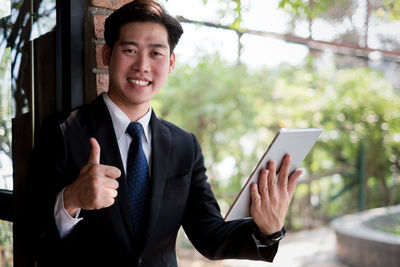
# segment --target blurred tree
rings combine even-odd
[[[263,86],[267,85],[266,80],[260,84],[257,77],[248,74],[246,66],[231,66],[224,62],[218,56],[214,57],[205,57],[196,67],[180,66],[175,69],[176,74],[171,76],[167,86],[161,91],[153,104],[158,109],[158,113],[163,117],[170,119],[187,130],[196,133],[203,150],[207,157],[205,158],[209,171],[210,177],[218,177],[218,165],[228,157],[233,158],[237,166],[231,171],[234,177],[241,177],[248,174],[249,168],[242,169],[240,162],[246,162],[248,157],[244,153],[241,138],[252,129],[256,129],[256,123],[254,119],[257,111],[254,107],[254,100],[259,99],[263,93]],[[233,179],[233,183],[236,185],[231,193],[236,194],[240,179]],[[213,178],[211,180],[218,192],[220,180]],[[262,98],[269,98],[267,90]]]
[[[296,14],[304,18],[311,19],[317,18],[322,15],[326,15],[328,9],[333,7],[332,11],[334,11],[338,6],[344,4],[349,0],[341,0],[337,1],[323,0],[312,1],[306,0],[281,0],[279,3],[279,7],[291,13]],[[339,14],[336,15],[343,16],[343,13]]]
[[[0,221],[0,246],[11,246],[12,244],[12,222]]]
[[[293,226],[304,226],[304,219],[311,216],[325,221],[337,215],[356,211],[358,204],[357,168],[360,142],[364,145],[366,170],[367,208],[400,203],[400,118],[398,108],[400,104],[400,97],[394,93],[393,88],[381,73],[367,69],[328,70],[311,72],[305,67],[281,66],[274,70],[267,69],[251,71],[245,66],[231,66],[217,57],[205,57],[197,66],[183,65],[176,68],[167,85],[154,101],[153,105],[160,116],[165,118],[196,134],[202,146],[211,183],[225,211],[256,164],[278,129],[282,127],[292,128],[323,127],[325,132],[302,166],[306,169],[305,181],[298,188],[292,207],[292,217],[296,217],[300,222],[293,221]],[[304,214],[304,205],[312,208],[308,214]],[[231,164],[225,165],[228,158]],[[222,179],[227,175],[230,179]]]
[[[376,12],[379,17],[385,17],[389,19],[390,20],[400,20],[400,0],[384,0],[383,2],[383,6],[378,6],[380,7],[376,8]]]
[[[10,56],[10,50],[8,49],[4,51],[3,55],[0,59],[0,150],[6,153],[11,158],[11,147],[10,149],[11,143],[11,88],[9,83],[10,75],[10,68],[9,64]]]
[[[310,204],[314,205],[315,211],[327,211],[321,213],[322,218],[328,218],[357,210],[358,202],[357,196],[360,186],[365,186],[367,191],[367,199],[366,208],[390,205],[399,203],[400,156],[399,151],[400,112],[398,110],[400,99],[389,82],[385,80],[381,73],[365,68],[359,69],[331,70],[310,73],[302,69],[290,69],[282,73],[279,89],[284,96],[280,104],[287,109],[283,117],[291,118],[290,127],[323,127],[325,131],[321,139],[304,164],[309,174],[314,174],[343,166],[352,166],[352,169],[344,168],[334,176],[330,175],[329,180],[314,181],[309,191],[302,185],[296,197],[302,198],[307,197]],[[364,157],[366,169],[366,185],[358,184],[358,156],[360,144],[364,146]],[[316,214],[308,214],[318,218]]]

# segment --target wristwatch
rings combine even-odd
[[[271,246],[277,243],[284,237],[286,233],[286,229],[284,227],[279,231],[270,235],[263,234],[258,228],[256,229],[252,235],[253,238],[258,248],[262,248]]]

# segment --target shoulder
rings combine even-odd
[[[186,141],[191,142],[195,141],[197,142],[196,138],[194,134],[182,128],[171,122],[161,118],[157,116],[155,116],[159,123],[159,129],[168,133],[172,139],[179,139],[181,142]],[[155,115],[154,112],[153,115]]]
[[[178,153],[192,153],[194,154],[201,153],[201,148],[199,143],[196,138],[195,134],[183,129],[175,124],[171,122],[156,116],[154,112],[153,112],[151,121],[153,136],[154,137],[159,140],[161,139],[168,140],[174,149]]]
[[[151,124],[157,126],[152,128],[153,136],[153,140],[152,142],[154,146],[160,145],[162,147],[167,148],[168,153],[166,154],[169,159],[169,164],[176,167],[172,168],[181,170],[187,167],[194,168],[195,165],[199,169],[204,169],[203,159],[201,147],[194,134],[183,129],[175,124],[160,118],[151,118],[157,120]],[[158,148],[152,147],[156,150]]]
[[[189,136],[193,135],[193,134],[185,130],[173,123],[164,119],[159,118],[161,119],[159,119],[161,123],[162,124],[167,128],[168,128],[171,133],[171,134],[178,135]]]
[[[87,121],[91,121],[95,119],[102,119],[100,118],[107,119],[108,116],[109,118],[109,113],[102,96],[99,96],[89,104],[86,104],[76,108],[69,113],[65,118],[63,122],[63,123],[67,124],[76,123],[87,123]]]
[[[68,133],[74,133],[76,134],[83,133],[96,127],[99,123],[103,123],[109,121],[110,116],[107,108],[105,105],[102,97],[98,97],[92,102],[78,107],[69,112],[57,113],[51,115],[46,117],[43,121],[40,128],[41,128],[40,133],[53,132],[60,132],[63,136],[68,135]]]

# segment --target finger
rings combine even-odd
[[[268,195],[268,178],[269,170],[262,170],[260,173],[258,184],[258,193],[262,196],[260,197],[265,197],[265,195]]]
[[[268,184],[270,193],[273,193],[276,181],[276,163],[274,161],[270,161],[268,165]]]
[[[121,171],[117,168],[113,166],[106,165],[102,165],[103,171],[105,176],[108,178],[116,179],[120,177],[121,175]]]
[[[95,209],[97,209],[106,208],[112,206],[115,202],[115,198],[109,197],[111,198],[105,198],[102,203],[103,204]]]
[[[261,206],[261,197],[258,190],[259,190],[257,184],[252,184],[251,187],[251,197],[252,201],[251,206],[251,210],[256,209]]]
[[[106,208],[114,204],[115,202],[115,198],[116,198],[118,194],[117,190],[111,189],[109,189],[105,191],[104,190],[103,195],[104,197],[102,201],[102,208]]]
[[[108,198],[113,198],[117,197],[118,193],[118,191],[114,189],[106,189],[105,193],[104,191],[104,196],[106,196]]]
[[[115,190],[119,187],[119,182],[113,179],[106,178],[104,182],[104,186],[107,188]]]
[[[280,169],[279,174],[278,183],[281,188],[287,188],[287,184],[288,180],[290,163],[291,158],[290,154],[286,154],[283,160],[282,165]]]
[[[100,147],[96,139],[94,138],[90,138],[91,150],[91,152],[89,156],[88,163],[93,164],[100,164]]]
[[[290,199],[292,199],[295,189],[296,186],[299,178],[301,176],[303,172],[302,170],[298,170],[292,174],[289,179],[288,186],[288,194],[289,192]]]

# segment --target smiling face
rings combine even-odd
[[[109,87],[108,96],[131,118],[136,116],[140,117],[146,113],[150,106],[150,101],[164,85],[175,64],[175,55],[170,53],[170,48],[168,42],[168,33],[166,29],[163,25],[152,22],[134,22],[123,25],[120,29],[119,39],[115,43],[112,52],[107,45],[104,45],[102,54],[103,62],[109,69]]]

